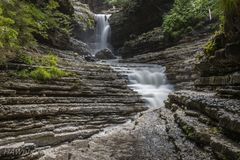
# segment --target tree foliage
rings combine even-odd
[[[209,18],[209,9],[211,10],[212,14],[212,18],[217,18],[220,13],[218,7],[218,1],[214,0],[175,0],[173,7],[169,13],[164,17],[163,28],[165,35],[168,36],[173,39],[177,39],[181,37],[181,36],[194,30],[195,29],[203,27],[204,22],[205,22],[210,19]]]
[[[48,39],[48,31],[53,29],[58,30],[64,34],[68,34],[71,30],[71,19],[69,16],[62,13],[58,10],[59,6],[58,2],[55,0],[49,0],[46,6],[40,7],[26,0],[1,0],[0,3],[0,58],[5,60],[7,56],[6,57],[6,53],[11,52],[19,52],[22,48],[27,47],[31,47],[37,45],[36,37],[41,37],[44,39]]]

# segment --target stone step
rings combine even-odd
[[[79,84],[79,86],[75,86],[65,85],[66,86],[56,85],[43,84],[31,83],[20,83],[8,82],[4,84],[3,83],[3,87],[10,88],[8,89],[21,90],[38,91],[44,90],[48,90],[63,91],[70,91],[75,90],[76,87],[80,87],[83,85]]]
[[[166,123],[166,128],[169,138],[169,143],[173,142],[176,149],[178,157],[182,160],[193,160],[197,158],[197,160],[215,160],[215,159],[214,155],[209,151],[211,150],[204,148],[200,148],[202,147],[198,146],[193,142],[187,139],[186,136],[182,130],[175,121],[173,114],[171,111],[165,108],[161,108],[160,117],[165,119]]]
[[[58,103],[54,104],[43,104],[21,105],[4,105],[0,107],[0,120],[21,119],[42,117],[51,116],[55,116],[64,114],[69,115],[108,115],[112,114],[123,115],[130,115],[134,113],[140,112],[149,109],[142,104],[126,104],[118,103],[114,104],[104,103],[92,103],[84,104],[80,103],[68,104],[61,104],[63,103],[57,104]],[[18,109],[21,108],[21,110]]]
[[[55,134],[59,133],[72,132],[79,130],[98,129],[100,130],[104,128],[112,126],[118,124],[122,124],[126,122],[128,120],[132,118],[130,117],[123,117],[115,115],[87,116],[72,116],[72,117],[65,115],[66,116],[50,117],[43,119],[30,119],[22,120],[21,122],[15,121],[17,120],[12,121],[8,121],[2,122],[1,126],[0,137],[1,139],[9,137],[15,137],[28,134],[38,133],[51,131],[55,133]]]
[[[91,136],[94,134],[98,133],[100,131],[97,129],[91,129],[87,130],[80,130],[72,132],[67,132],[55,134],[54,132],[45,132],[29,134],[25,135],[21,135],[16,137],[11,137],[0,139],[0,146],[3,146],[9,144],[21,142],[27,143],[31,143],[36,145],[36,147],[52,146],[63,143],[64,142],[71,141],[75,139],[83,139]]]
[[[115,103],[126,103],[124,104],[133,103],[143,103],[143,100],[139,99],[141,98],[134,95],[133,96],[129,96],[125,95],[127,96],[116,97],[118,96],[112,97],[114,96],[104,97],[93,97],[95,98],[87,97],[44,97],[20,97],[0,97],[0,104],[5,105],[15,105],[20,104],[18,105],[29,104],[42,104],[61,103],[110,103],[108,104]]]
[[[0,88],[0,97],[3,96],[15,96],[16,94],[16,90],[6,89],[4,89]]]
[[[12,89],[13,93],[17,91],[17,93],[20,92],[28,91],[29,92],[33,92],[54,91],[66,91],[64,92],[79,91],[81,92],[86,91],[96,91],[101,90],[111,92],[117,92],[115,91],[122,92],[128,92],[131,90],[127,88],[127,86],[126,81],[121,81],[124,83],[117,84],[111,83],[105,82],[107,83],[102,82],[101,84],[94,83],[97,81],[93,81],[93,83],[88,85],[82,84],[81,83],[61,85],[59,84],[48,84],[28,83],[18,83],[10,82],[4,83],[2,87],[9,89],[7,93],[5,90],[6,94],[12,93],[10,92]],[[117,81],[114,82],[117,83]]]
[[[100,88],[92,88],[92,90],[84,89],[86,90],[74,91],[61,91],[49,90],[35,91],[31,91],[27,90],[17,91],[17,93],[16,94],[20,96],[37,96],[58,97],[90,97],[107,96],[107,97],[111,96],[115,97],[116,96],[137,96],[137,93],[135,93],[129,89],[129,90],[118,89],[110,88],[102,88],[98,87]]]
[[[188,90],[184,91],[180,91],[176,92],[173,94],[169,95],[169,99],[170,103],[174,103],[184,107],[185,108],[192,110],[196,110],[211,118],[212,119],[217,122],[219,127],[221,127],[226,130],[231,131],[235,133],[240,133],[240,100],[236,100],[221,98],[216,97],[214,93],[197,92],[191,91],[186,91]]]
[[[94,86],[99,87],[97,86],[102,86],[120,88],[125,88],[127,85],[127,81],[124,79],[118,79],[120,78],[113,80],[103,80],[89,79],[71,78],[67,78],[67,77],[65,78],[57,79],[53,81],[41,82],[37,82],[33,80],[25,79],[12,79],[4,82],[3,85],[4,86],[6,87],[11,86],[18,86],[18,84],[21,86],[25,87],[28,86],[36,86],[38,87],[42,85],[45,86],[49,86],[52,87],[50,85],[60,86],[75,87],[79,87],[84,86],[82,87]],[[44,87],[46,88],[48,87]]]
[[[198,121],[198,118],[197,118],[190,116],[186,116],[184,112],[179,110],[177,110],[174,116],[176,121],[187,135],[189,138],[197,142],[198,143],[205,145],[210,146],[212,150],[218,158],[223,159],[236,160],[240,159],[240,144],[228,138],[222,134],[221,133],[216,127],[207,125]]]
[[[240,98],[240,90],[232,89],[217,89],[217,91],[221,96],[228,97],[236,98]]]
[[[236,72],[234,73],[222,76],[217,76],[205,77],[201,77],[197,80],[195,81],[195,85],[199,87],[204,86],[202,87],[207,86],[227,86],[232,85],[232,86],[236,85],[240,85],[240,72]]]

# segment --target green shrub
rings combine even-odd
[[[68,15],[62,13],[58,10],[59,6],[60,6],[56,0],[51,0],[44,6],[37,6],[29,1],[27,0],[1,0],[0,3],[0,51],[1,53],[0,58],[3,57],[0,61],[4,62],[8,61],[8,55],[3,55],[9,51],[16,52],[17,54],[24,48],[33,47],[37,45],[36,37],[42,37],[39,39],[48,39],[48,34],[50,30],[57,30],[64,34],[69,35],[72,28],[71,24],[72,20]],[[29,63],[28,58],[27,63]]]
[[[40,65],[47,66],[57,66],[59,60],[58,57],[50,53],[50,54],[47,55],[42,57],[40,61],[41,61],[40,64]]]
[[[25,63],[23,64],[33,65],[37,65],[49,67],[53,66],[57,66],[59,61],[59,58],[55,55],[51,54],[53,53],[49,53],[49,54],[44,56],[36,55],[32,55],[25,53],[21,53],[19,57],[21,62]]]
[[[30,77],[36,80],[40,80],[43,81],[52,79],[52,75],[49,73],[47,69],[41,67],[39,68],[38,68],[34,70],[29,73],[29,77]]]
[[[215,43],[214,39],[210,39],[204,48],[204,53],[208,56],[210,56],[214,54],[217,48],[216,45],[216,41]]]
[[[71,75],[73,75],[60,69],[56,67],[45,68],[43,67],[39,67],[31,71],[29,70],[22,70],[17,73],[17,75],[21,78],[31,78],[35,80],[41,81],[45,81],[54,79],[58,79],[62,77],[66,77]]]
[[[214,55],[215,51],[217,50],[225,47],[226,39],[225,35],[223,31],[219,31],[215,32],[215,33],[208,42],[204,48],[204,51],[205,55],[209,57]]]
[[[23,54],[20,54],[20,59],[24,64],[33,65],[34,63],[33,57],[25,53],[21,53]]]
[[[51,67],[48,71],[50,74],[52,79],[56,79],[62,77],[64,77],[70,75],[70,74],[56,67]]]
[[[218,1],[214,0],[175,0],[173,7],[170,11],[164,18],[163,25],[162,25],[165,36],[171,38],[169,39],[177,40],[181,38],[184,35],[196,29],[200,28],[200,29],[204,27],[204,22],[208,20],[209,20],[209,8],[212,12],[212,16],[213,18],[217,18],[218,17],[220,13],[218,7]]]

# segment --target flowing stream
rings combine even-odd
[[[161,65],[142,64],[120,63],[116,60],[105,61],[112,66],[112,68],[128,79],[129,83],[129,87],[139,93],[145,101],[148,106],[154,108],[158,108],[164,105],[164,100],[166,100],[168,95],[173,89],[173,87],[167,83],[167,79],[165,73],[165,67],[159,66]],[[94,17],[96,17],[97,23],[96,44],[95,53],[103,49],[108,48],[112,48],[108,40],[111,34],[111,30],[108,21],[111,15],[98,14]]]

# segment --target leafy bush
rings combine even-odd
[[[48,55],[42,57],[40,61],[42,61],[40,63],[42,64],[40,65],[47,66],[57,66],[57,65],[59,61],[58,57],[52,54],[48,54]]]
[[[58,79],[62,77],[70,76],[71,74],[60,69],[56,67],[53,67],[53,66],[49,68],[39,67],[31,71],[29,70],[23,70],[18,72],[18,76],[21,78],[31,78],[35,80],[41,81],[45,81],[54,79]]]
[[[69,73],[68,73],[56,67],[51,67],[48,71],[50,74],[52,79],[56,79],[62,77],[68,76],[71,74]]]
[[[29,65],[33,65],[35,62],[34,63],[34,58],[31,56],[27,54],[20,54],[20,60],[24,63]]]
[[[210,56],[214,54],[216,50],[217,49],[215,40],[213,39],[214,38],[210,39],[204,48],[204,53],[208,56]]]
[[[236,30],[240,31],[240,29],[237,29],[233,27],[238,27],[240,24],[236,25],[236,19],[239,19],[240,17],[240,0],[220,0],[220,8],[223,12],[224,14],[220,16],[221,22],[221,26],[219,31],[215,32],[214,36],[212,37],[206,45],[204,49],[204,52],[207,57],[212,56],[215,52],[217,50],[225,47],[227,41],[238,41],[239,39],[239,35],[240,33]]]
[[[52,76],[47,69],[41,67],[39,68],[38,68],[34,70],[29,73],[29,77],[30,77],[36,80],[41,80],[46,81],[44,80],[49,80],[53,77]]]
[[[51,53],[48,53],[50,54],[44,56],[40,55],[32,55],[25,53],[21,53],[19,59],[20,57],[20,61],[25,64],[32,65],[38,65],[50,67],[51,66],[57,66],[59,61],[59,58],[55,55]]]
[[[174,40],[181,38],[183,35],[192,31],[196,28],[200,28],[203,27],[204,23],[203,22],[207,21],[209,18],[209,8],[212,12],[212,17],[215,18],[220,14],[218,7],[218,1],[214,0],[175,0],[173,7],[170,11],[164,18],[163,26],[163,30],[166,36],[169,37]]]
[[[51,0],[44,6],[36,6],[35,4],[31,3],[27,0],[1,0],[0,3],[0,57],[6,57],[1,59],[3,62],[8,60],[6,53],[10,51],[18,53],[20,52],[22,48],[28,47],[32,47],[37,45],[36,37],[42,37],[42,39],[48,39],[48,32],[51,30],[57,30],[66,35],[70,34],[71,28],[72,28],[71,23],[72,20],[69,16],[62,13],[58,10],[59,6],[58,2],[55,0]]]

